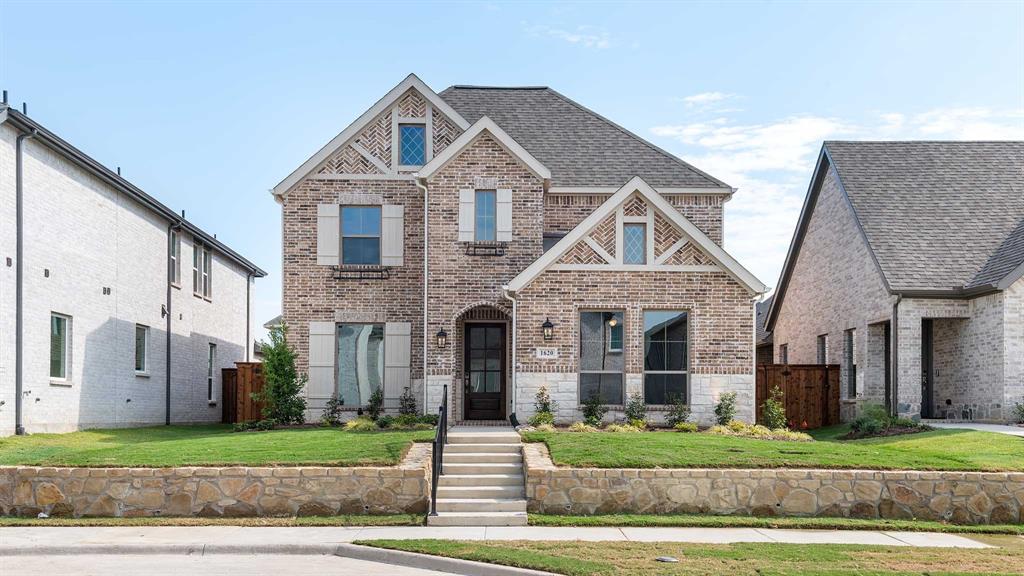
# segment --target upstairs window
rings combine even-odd
[[[213,257],[211,249],[196,239],[193,250],[193,291],[195,295],[208,299],[212,298],[212,263]]]
[[[475,232],[474,241],[496,241],[496,190],[477,190],[475,193],[475,224],[474,228]]]
[[[421,166],[425,164],[426,154],[426,140],[425,125],[421,124],[400,124],[399,129],[400,165],[405,166]]]
[[[181,278],[180,255],[180,238],[177,230],[172,230],[170,234],[170,272],[172,285],[176,286],[180,286]]]
[[[343,265],[381,265],[381,206],[346,206],[341,208],[341,248]]]
[[[623,227],[623,264],[646,264],[646,225],[642,224],[625,224]]]
[[[822,334],[817,337],[817,364],[823,365],[828,363],[828,334]]]

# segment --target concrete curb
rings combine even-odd
[[[342,544],[337,546],[336,555],[356,559],[436,571],[469,576],[551,576],[551,573],[521,568],[408,552],[354,544]]]

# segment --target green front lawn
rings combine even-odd
[[[142,428],[93,430],[62,434],[33,434],[28,436],[0,438],[0,465],[87,466],[91,467],[114,466],[160,467],[213,465],[326,465],[330,466],[395,465],[413,441],[430,441],[433,437],[434,431],[406,431],[350,432],[334,428],[304,428],[258,432],[232,433],[230,425],[204,425],[200,426],[163,426]]]
[[[847,545],[802,545],[767,543],[755,543],[720,545],[675,543],[546,541],[474,542],[439,540],[383,540],[356,542],[366,545],[552,572],[574,576],[607,575],[735,576],[790,575],[836,576],[887,575],[1020,574],[1024,565],[1024,545],[1019,538],[1010,536],[990,537],[984,541],[998,547],[987,549],[924,548]],[[663,556],[675,557],[679,563],[662,563],[655,560]]]
[[[804,468],[951,470],[976,471],[1024,471],[1024,438],[993,433],[962,430],[938,430],[909,435],[846,441],[836,439],[848,430],[848,426],[836,426],[812,432],[815,442],[771,441],[697,433],[660,432],[636,433],[524,432],[525,441],[546,443],[555,464],[578,467],[621,468],[758,468],[781,467]]]

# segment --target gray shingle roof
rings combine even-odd
[[[763,301],[756,304],[756,344],[772,343],[772,333],[767,330],[767,323],[768,312],[774,298],[774,294]]]
[[[975,287],[998,282],[1024,261],[1024,142],[844,142],[828,141],[825,146],[889,285],[894,291],[945,290]]]
[[[729,187],[725,184],[551,89],[544,87],[508,88],[452,86],[438,95],[471,123],[487,115],[552,172],[552,186],[620,186],[634,176],[639,176],[655,187]]]

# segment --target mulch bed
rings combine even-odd
[[[852,431],[838,438],[841,440],[852,440],[879,437],[885,437],[912,434],[935,430],[933,427],[924,425],[910,427],[908,426],[892,426],[876,433],[870,434],[863,434]]]

